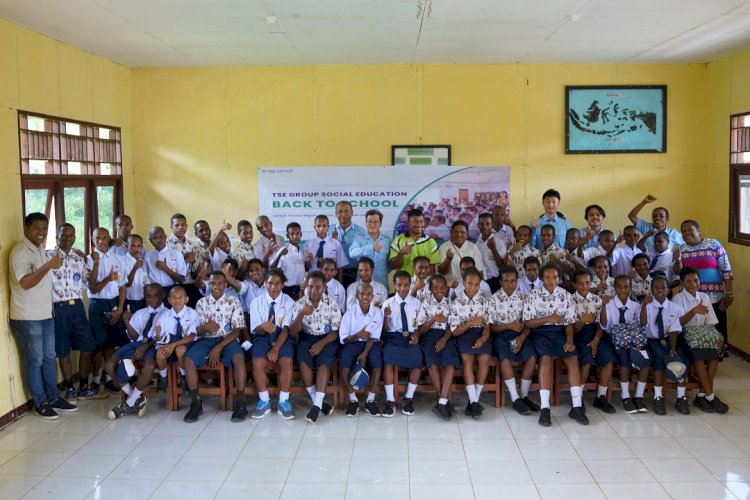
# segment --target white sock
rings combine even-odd
[[[476,390],[475,385],[467,385],[466,388],[470,404],[478,401],[476,394]]]
[[[523,379],[522,377],[521,381],[520,392],[520,396],[524,398],[528,396],[529,391],[532,384],[532,380],[530,379]]]
[[[314,405],[320,408],[322,408],[322,406],[325,394],[324,392],[316,392],[314,400]]]
[[[475,384],[476,394],[477,400],[478,402],[481,396],[481,393],[483,389],[483,385],[477,384]]]
[[[679,387],[678,385],[677,390],[677,397],[680,398],[685,397],[686,393],[686,387]]]
[[[608,388],[607,386],[598,385],[597,390],[597,397],[604,396],[606,396]]]
[[[316,386],[314,385],[312,385],[306,388],[306,389],[309,395],[313,401],[314,402],[316,391]]]
[[[128,396],[130,396],[132,389],[132,388],[128,382],[121,387],[121,391],[127,395]]]
[[[446,398],[439,398],[438,404],[441,405],[446,405],[448,401],[448,399]]]
[[[142,392],[136,388],[133,388],[132,391],[126,401],[126,404],[132,408],[135,404],[137,399],[141,396]]]
[[[573,407],[580,407],[582,404],[582,390],[580,386],[574,386],[570,388],[571,394],[572,403]]]
[[[550,390],[546,390],[542,389],[539,391],[540,399],[540,404],[541,408],[550,408],[550,402],[549,404],[550,396]]]
[[[184,376],[185,376],[185,372],[184,368],[180,367],[177,369],[179,369],[179,373]]]
[[[367,398],[366,400],[367,402],[374,401],[375,399],[375,393],[373,392],[368,392]]]
[[[386,395],[386,400],[391,402],[395,401],[394,392],[394,385],[392,384],[385,384],[384,387]]]
[[[637,381],[635,396],[637,398],[643,398],[646,386],[646,382]]]
[[[288,401],[290,392],[280,391],[279,396],[279,402],[284,402]]]
[[[622,400],[630,398],[629,386],[629,382],[620,382],[621,388],[621,396]]]
[[[715,394],[713,393],[709,394],[711,395],[707,395],[705,396],[708,401],[713,401],[715,398]]]
[[[514,378],[503,381],[504,382],[510,395],[512,401],[515,402],[519,397],[518,392],[516,386],[516,382]]]
[[[269,392],[267,390],[265,391],[260,391],[259,393],[259,397],[262,401],[267,402],[271,401],[270,400]]]
[[[164,370],[159,370],[159,375],[164,378],[168,377],[167,376],[167,369],[162,369]]]
[[[417,388],[417,384],[413,384],[409,382],[407,388],[407,390],[405,396],[407,398],[413,398],[414,395]]]
[[[94,376],[93,379],[93,383],[101,384],[101,377],[99,376]]]
[[[661,386],[654,386],[654,398],[662,398],[663,396],[663,387]]]
[[[349,393],[349,398],[350,402],[358,402],[358,400],[355,392],[353,391]]]

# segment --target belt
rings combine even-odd
[[[79,303],[83,301],[80,299],[72,299],[68,300],[55,302],[53,303],[54,307],[59,307],[69,305],[74,305],[77,303]]]

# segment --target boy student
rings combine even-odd
[[[349,255],[350,259],[358,259],[362,257],[368,257],[373,260],[374,264],[373,279],[388,289],[388,256],[391,244],[391,239],[381,232],[383,214],[374,208],[366,212],[365,217],[365,222],[367,233],[356,238],[349,249]]]
[[[361,281],[351,285],[356,287],[355,295],[357,302],[348,307],[342,319],[339,332],[339,339],[343,346],[340,353],[341,373],[344,389],[349,397],[345,413],[346,417],[355,417],[359,410],[359,402],[355,392],[349,383],[349,376],[356,363],[365,368],[369,374],[369,386],[365,406],[366,413],[372,417],[378,417],[382,415],[375,401],[375,397],[382,372],[382,356],[379,344],[383,323],[383,314],[379,307],[373,306],[373,284]]]
[[[203,220],[197,220],[194,225],[194,233],[197,239],[195,242],[193,250],[194,250],[195,260],[193,267],[193,275],[195,276],[199,270],[208,267],[209,274],[213,270],[211,267],[211,258],[209,249],[212,239],[212,234],[211,229],[207,221]]]
[[[630,299],[631,289],[630,277],[622,275],[615,278],[615,296],[605,295],[602,300],[602,307],[600,315],[600,324],[602,329],[614,339],[615,327],[625,328],[629,325],[640,325],[640,304]],[[617,348],[616,353],[618,360],[622,404],[625,411],[630,414],[639,413],[647,413],[647,409],[643,401],[643,397],[646,386],[646,382],[648,375],[648,365],[635,367],[639,370],[634,401],[630,396],[629,385],[630,381],[631,351],[639,346],[631,345]]]
[[[150,281],[142,258],[143,254],[143,240],[141,236],[137,234],[130,234],[127,241],[128,247],[128,254],[120,258],[123,266],[122,271],[127,278],[126,287],[126,303],[132,314],[145,306],[144,297],[144,288]]]
[[[130,216],[123,214],[116,217],[115,222],[116,238],[112,239],[110,245],[108,252],[120,257],[124,256],[128,254],[128,239],[133,229],[133,224]]]
[[[591,284],[593,292],[597,294],[602,299],[604,295],[615,296],[615,278],[610,276],[610,268],[608,259],[604,255],[600,255],[593,258],[590,262],[595,274],[593,275]]]
[[[684,241],[680,231],[667,226],[669,219],[669,213],[667,209],[663,207],[654,208],[652,212],[652,224],[638,217],[639,213],[644,206],[657,200],[653,195],[649,194],[628,213],[628,217],[631,222],[640,233],[644,234],[653,229],[657,232],[665,231],[669,237],[669,249],[675,245],[683,245]],[[652,237],[648,237],[644,243],[649,250],[653,250],[654,243]]]
[[[572,408],[569,413],[569,417],[575,419],[579,424],[588,425],[589,421],[582,408],[582,391],[580,385],[580,373],[574,341],[575,308],[568,292],[558,286],[560,282],[559,269],[553,264],[548,264],[542,267],[542,274],[543,287],[536,289],[527,296],[524,305],[523,321],[532,333],[532,341],[540,359],[539,371],[541,410],[538,424],[548,427],[552,425],[549,400],[552,384],[554,359],[559,357],[565,363],[571,388]]]
[[[413,259],[413,275],[411,278],[410,295],[420,301],[424,300],[430,294],[429,287],[430,271],[432,267],[428,258],[424,256],[418,256]]]
[[[154,249],[146,254],[144,259],[149,279],[152,283],[156,283],[162,286],[167,296],[169,296],[169,292],[174,285],[183,283],[187,274],[187,266],[181,252],[168,247],[166,243],[166,234],[163,228],[159,226],[153,226],[149,232],[149,240]]]
[[[523,416],[540,410],[539,406],[528,398],[528,393],[531,386],[536,363],[536,353],[532,341],[528,339],[531,331],[524,326],[523,317],[525,295],[517,290],[518,273],[513,266],[505,266],[500,270],[501,288],[490,299],[489,306],[491,329],[493,335],[493,346],[499,360],[503,379],[511,397],[513,409]],[[517,388],[512,363],[522,363],[521,386],[521,392],[520,397]]]
[[[464,283],[463,281],[467,270],[474,268],[475,261],[472,257],[466,256],[461,259],[460,267],[461,281],[452,280],[449,296],[451,301],[464,293]],[[490,287],[484,280],[480,280],[479,294],[488,300],[492,294]]]
[[[651,360],[651,367],[654,373],[654,413],[658,415],[666,415],[665,401],[663,394],[666,366],[670,362],[676,361],[687,365],[681,352],[678,355],[678,335],[682,330],[680,319],[683,314],[683,308],[666,298],[669,288],[667,278],[660,274],[653,276],[652,293],[646,297],[641,306],[640,319],[641,325],[645,327],[648,341],[647,346]],[[675,407],[680,414],[689,414],[689,407],[686,396],[685,380],[688,374],[678,383]]]
[[[525,277],[517,281],[518,291],[527,296],[532,291],[542,286],[542,282],[539,278],[539,272],[541,265],[538,258],[532,256],[525,259],[523,265]]]
[[[616,358],[614,347],[609,336],[604,334],[599,324],[602,303],[602,299],[592,291],[591,276],[587,269],[581,269],[574,274],[576,291],[571,297],[576,313],[576,321],[574,325],[574,342],[578,355],[581,374],[581,390],[584,391],[584,385],[588,378],[591,367],[594,366],[599,369],[597,395],[593,406],[606,413],[616,413],[615,408],[607,401],[607,391],[612,378],[614,362]]]
[[[417,331],[416,321],[420,308],[420,300],[410,295],[411,279],[408,272],[400,270],[394,273],[393,280],[395,291],[395,295],[386,300],[383,307],[384,319],[382,338],[383,342],[384,384],[386,395],[386,402],[382,413],[384,417],[393,417],[396,405],[394,393],[394,367],[409,368],[408,385],[407,390],[402,402],[402,413],[406,415],[414,415],[413,399],[423,367],[423,355],[419,345],[419,335]]]
[[[368,257],[361,257],[357,265],[358,277],[358,281],[349,285],[346,294],[346,310],[354,306],[358,303],[357,292],[357,285],[360,283],[366,283],[371,285],[372,291],[372,300],[375,307],[380,308],[385,300],[388,298],[388,289],[380,283],[373,280],[374,262]]]
[[[323,274],[326,280],[324,290],[324,294],[330,297],[336,302],[343,314],[346,309],[346,291],[341,283],[334,277],[337,273],[336,263],[333,259],[327,258],[322,260],[324,261],[320,270]]]
[[[280,247],[284,244],[284,238],[280,235],[274,234],[272,221],[266,215],[261,215],[255,219],[256,228],[261,235],[254,247],[255,257],[259,259],[263,262],[264,267],[268,267],[269,260],[272,254]]]
[[[247,290],[244,297],[243,309],[249,314],[251,307],[252,301],[259,296],[267,293],[267,289],[265,284],[266,270],[261,259],[254,258],[249,261],[248,260],[246,280],[244,282],[247,286]]]
[[[307,295],[295,303],[293,311],[294,319],[289,328],[290,334],[297,339],[296,356],[302,378],[313,404],[306,416],[306,422],[316,423],[321,412],[326,416],[332,413],[333,407],[324,400],[326,390],[336,356],[342,312],[334,299],[324,294],[326,279],[322,272],[312,270],[307,279]]]
[[[366,235],[367,231],[362,227],[352,222],[353,210],[351,202],[347,201],[339,201],[335,207],[335,213],[337,220],[328,230],[328,235],[332,237],[340,242],[348,262],[342,269],[343,274],[341,283],[346,287],[355,282],[357,278],[357,259],[350,254],[351,247],[355,240]]]
[[[198,325],[200,324],[200,316],[194,309],[188,306],[189,297],[183,287],[178,285],[172,288],[167,299],[168,303],[171,308],[159,317],[154,328],[154,337],[156,353],[156,363],[159,370],[159,380],[157,386],[158,390],[164,392],[167,387],[167,373],[168,363],[176,358],[180,374],[184,382],[185,370],[184,355],[196,338]]]
[[[425,224],[423,212],[419,209],[412,209],[407,212],[408,231],[396,237],[391,245],[389,253],[389,264],[392,270],[402,270],[408,272],[414,268],[414,261],[416,257],[422,256],[427,258],[432,267],[440,263],[440,257],[436,241],[430,237],[424,234]],[[430,269],[430,274],[435,270]]]
[[[242,422],[247,416],[245,401],[244,387],[247,379],[244,354],[237,340],[241,329],[246,325],[239,300],[226,294],[227,283],[224,274],[219,271],[214,271],[209,278],[210,295],[199,300],[196,309],[201,321],[197,329],[197,340],[190,346],[185,356],[185,377],[192,402],[189,410],[184,417],[184,422],[195,422],[202,413],[202,403],[198,395],[198,379],[197,368],[207,364],[211,368],[215,368],[221,363],[227,368],[232,369],[237,392],[234,403],[234,410],[231,417],[232,422]]]
[[[57,228],[57,247],[46,252],[47,261],[58,255],[62,262],[61,267],[49,270],[52,286],[52,292],[55,346],[55,350],[66,388],[63,398],[69,401],[75,401],[79,398],[90,399],[97,395],[84,381],[88,376],[92,354],[95,349],[94,339],[82,300],[84,284],[88,279],[88,271],[85,258],[80,252],[72,248],[76,238],[74,226],[65,222]],[[81,376],[78,392],[74,387],[72,377],[73,373],[70,357],[71,349],[80,350],[78,372]]]
[[[669,235],[662,231],[653,235],[653,245],[650,251],[646,249],[646,240],[652,236],[648,231],[638,243],[638,248],[649,255],[649,273],[660,272],[667,278],[670,288],[675,285],[673,266],[675,262],[679,261],[680,251],[680,246],[674,246],[670,251],[669,246]]]
[[[249,221],[242,219],[237,224],[237,231],[240,242],[236,248],[230,252],[230,256],[238,262],[240,266],[237,275],[240,279],[244,279],[247,269],[247,262],[253,258],[254,258],[254,248],[252,244],[253,236],[253,229],[252,225]]]
[[[493,229],[500,237],[504,241],[506,248],[511,247],[515,241],[515,237],[516,229],[510,218],[507,206],[496,205],[492,207]]]
[[[289,243],[285,245],[272,257],[270,267],[273,268],[277,267],[283,270],[288,282],[284,289],[284,293],[296,300],[300,297],[300,286],[304,279],[305,275],[305,255],[300,246],[300,242],[302,234],[301,226],[296,222],[290,222],[286,228],[286,232]]]
[[[563,248],[556,243],[555,227],[550,224],[545,224],[541,229],[541,233],[542,249],[539,256],[540,266],[552,262],[559,266],[562,270],[566,271],[570,270],[571,265],[568,261],[568,254]]]
[[[173,233],[166,238],[166,246],[173,250],[177,251],[181,254],[186,265],[186,272],[182,273],[184,277],[182,284],[190,298],[190,303],[194,306],[200,296],[199,292],[193,284],[196,271],[195,266],[195,261],[194,244],[186,237],[187,229],[187,221],[186,216],[180,213],[174,213],[170,220],[170,228]]]
[[[214,270],[220,269],[223,263],[230,255],[232,247],[231,240],[225,231],[231,229],[231,224],[227,223],[224,223],[214,237],[209,248],[211,256],[211,264]]]
[[[649,259],[647,255],[643,253],[639,253],[634,256],[632,260],[632,271],[628,274],[631,278],[631,299],[642,303],[646,296],[651,295],[651,288],[652,278],[649,273]]]
[[[613,232],[605,229],[599,232],[599,245],[595,247],[584,248],[593,236],[593,233],[589,232],[579,240],[579,246],[576,254],[586,262],[590,262],[594,258],[600,256],[606,257],[611,271],[612,263],[617,261],[620,257],[619,253],[620,249],[617,245],[624,237],[622,235],[616,238]]]
[[[564,246],[566,232],[573,226],[565,218],[562,214],[557,211],[561,200],[560,191],[553,189],[549,189],[543,193],[542,202],[544,213],[531,222],[531,226],[535,231],[533,238],[532,245],[536,248],[542,250],[541,234],[538,228],[544,225],[549,224],[554,227],[556,236],[556,242],[560,247]]]
[[[252,352],[252,374],[257,387],[259,399],[250,417],[259,419],[271,412],[271,406],[266,369],[269,361],[277,365],[279,393],[278,412],[283,419],[295,419],[293,404],[289,400],[289,394],[293,372],[294,345],[293,340],[289,335],[289,328],[295,303],[290,297],[282,292],[286,278],[281,269],[270,269],[265,276],[266,292],[259,295],[252,302],[248,310],[250,318],[250,332],[253,345]],[[251,263],[249,272],[253,273],[253,264]]]
[[[479,404],[482,389],[487,377],[492,349],[492,344],[489,340],[490,332],[489,319],[488,300],[479,293],[481,278],[481,273],[474,268],[465,270],[463,279],[464,293],[459,295],[451,302],[449,318],[449,323],[452,335],[457,338],[457,345],[463,367],[463,375],[469,400],[465,413],[475,419],[481,417],[484,408]],[[474,366],[475,356],[478,367],[475,379]]]
[[[430,279],[429,286],[430,292],[421,303],[417,319],[418,330],[417,331],[429,376],[438,395],[438,400],[432,409],[433,413],[445,420],[449,420],[456,412],[449,400],[450,392],[453,381],[455,370],[462,368],[457,348],[448,323],[451,310],[450,302],[447,296],[448,288],[445,277],[441,275],[435,275]]]
[[[617,249],[613,253],[616,257],[613,261],[613,276],[624,275],[630,275],[633,268],[632,263],[633,257],[641,251],[637,246],[639,235],[637,229],[632,225],[627,225],[623,230],[623,235],[624,241],[617,245]]]
[[[151,381],[156,364],[155,360],[154,339],[153,331],[160,317],[166,310],[162,302],[164,298],[162,288],[156,284],[146,286],[145,293],[146,308],[141,309],[133,313],[128,309],[122,314],[130,342],[117,350],[105,363],[105,369],[115,384],[125,394],[126,399],[109,411],[108,418],[114,420],[137,410],[139,418],[145,415],[146,399],[141,393]],[[133,387],[127,380],[119,380],[118,367],[122,360],[129,360],[133,362],[144,361],[144,366]]]
[[[515,266],[520,279],[526,276],[523,268],[523,263],[527,257],[539,257],[540,251],[536,248],[530,245],[530,240],[532,236],[532,229],[528,226],[522,225],[517,229],[516,236],[516,242],[510,247],[506,257],[506,264]]]
[[[680,275],[682,291],[673,297],[673,302],[682,308],[683,314],[680,318],[680,322],[683,328],[683,339],[689,329],[709,325],[714,326],[718,324],[718,319],[707,294],[699,291],[700,281],[698,270],[691,266],[681,268]],[[718,349],[694,349],[686,345],[686,354],[688,359],[694,362],[695,373],[700,383],[700,392],[696,395],[693,405],[708,413],[715,412],[721,414],[727,413],[729,407],[714,394],[714,380],[718,367],[719,351],[723,344],[723,338],[719,337]]]
[[[486,281],[490,288],[492,293],[496,292],[500,289],[499,272],[499,268],[503,265],[507,251],[507,247],[505,241],[502,236],[493,229],[493,216],[489,213],[481,213],[478,219],[478,224],[479,236],[475,243],[481,255],[485,270],[485,275]]]
[[[480,271],[480,275],[484,270],[484,262],[481,253],[474,243],[468,240],[468,224],[462,220],[458,220],[451,225],[451,236],[450,240],[443,243],[439,249],[439,253],[441,261],[438,266],[438,271],[442,274],[446,276],[446,280],[450,282],[454,279],[460,282],[460,263],[463,257],[472,257],[475,262],[475,267]]]
[[[594,234],[589,241],[585,244],[586,248],[595,247],[599,245],[598,240],[600,232],[603,230],[602,226],[602,222],[606,215],[603,208],[598,205],[594,204],[586,207],[584,217],[588,224],[587,227],[581,228],[580,231],[581,236],[583,236],[590,232]]]
[[[338,281],[341,282],[343,278],[343,269],[348,263],[348,259],[345,254],[340,242],[327,234],[329,227],[329,221],[327,216],[323,215],[317,215],[314,220],[314,227],[316,234],[314,238],[307,240],[303,248],[305,255],[305,269],[311,271],[318,270],[322,270],[324,258],[332,258],[334,262],[334,266],[338,268]]]

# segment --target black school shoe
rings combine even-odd
[[[45,402],[35,408],[35,414],[39,417],[46,420],[56,420],[60,417],[51,407],[50,403]]]
[[[382,416],[382,414],[375,401],[371,400],[372,401],[367,401],[365,404],[365,410],[369,416],[374,417],[378,417]]]
[[[322,404],[321,411],[325,416],[328,416],[332,414],[334,410],[333,406],[324,399]]]
[[[636,408],[639,413],[647,413],[648,411],[645,405],[644,400],[642,397],[638,397],[634,398],[634,404]]]
[[[386,400],[382,413],[382,416],[387,418],[391,418],[394,416],[396,403],[394,402],[396,401],[390,401]]]
[[[666,411],[664,398],[662,397],[658,397],[654,398],[654,413],[657,415],[666,415]]]
[[[347,404],[345,414],[346,418],[347,417],[353,418],[356,417],[359,411],[359,402],[357,401],[352,401],[350,400]]]
[[[245,420],[247,416],[248,412],[245,401],[244,397],[238,395],[235,400],[234,410],[231,416],[231,422],[241,422]]]
[[[713,400],[709,402],[714,409],[716,413],[721,414],[726,414],[729,409],[728,405],[721,401],[718,396],[714,396]]]
[[[714,413],[715,409],[713,405],[707,400],[705,396],[697,396],[697,394],[692,404],[697,407],[706,413]]]
[[[624,409],[626,413],[631,414],[639,413],[638,412],[638,410],[633,402],[631,398],[624,398],[626,399],[622,399],[623,410]]]
[[[527,396],[522,398],[521,398],[527,407],[533,412],[539,412],[540,410],[540,406],[538,405]]]
[[[432,412],[436,415],[443,420],[448,421],[451,419],[451,416],[447,406],[447,404],[441,404],[437,403],[432,408]]]
[[[540,414],[538,422],[541,425],[545,427],[550,427],[551,425],[551,413],[550,408],[541,408],[540,410]]]
[[[199,417],[203,412],[202,403],[200,399],[197,400],[193,401],[192,400],[190,408],[183,418],[184,422],[192,423],[197,421]]]
[[[676,399],[675,408],[677,412],[683,415],[689,415],[690,413],[689,404],[686,396]]]
[[[573,419],[578,423],[582,425],[589,425],[589,421],[585,413],[581,407],[573,407],[569,412],[568,416]]]
[[[512,402],[512,406],[515,411],[521,415],[528,415],[531,413],[531,409],[525,403],[522,398],[518,398]]]
[[[108,419],[113,420],[119,419],[123,416],[135,411],[135,408],[128,405],[126,401],[122,401],[121,403],[111,409],[108,413]]]
[[[319,417],[321,410],[318,406],[314,405],[313,405],[306,415],[306,417],[305,418],[307,422],[315,424],[317,421]]]
[[[602,395],[597,397],[594,401],[593,406],[603,412],[608,414],[612,414],[616,413],[616,409],[608,402],[606,396]]]
[[[457,411],[450,401],[449,400],[447,404],[449,415],[452,417],[456,415],[457,413]]]
[[[404,415],[410,416],[414,415],[415,410],[414,409],[413,399],[404,397],[401,401],[402,406],[401,410]]]
[[[477,402],[473,402],[475,403],[470,403],[468,408],[467,408],[472,419],[477,419],[482,416],[483,410],[482,406]]]
[[[57,412],[61,412],[70,413],[77,412],[80,408],[78,406],[70,403],[64,399],[59,398],[51,404],[52,409]]]

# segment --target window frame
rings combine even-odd
[[[736,244],[750,246],[750,233],[745,233],[740,230],[741,224],[741,216],[740,212],[742,208],[740,188],[740,180],[742,176],[750,176],[750,162],[744,163],[738,162],[739,153],[750,152],[750,139],[750,126],[733,126],[736,120],[743,117],[750,117],[750,112],[744,112],[730,115],[730,119],[729,130],[730,134],[729,171],[729,201],[728,242]],[[741,148],[740,140],[735,140],[740,133],[736,134],[733,132],[741,130],[747,131],[744,138],[745,148]],[[750,211],[750,206],[745,208]]]

